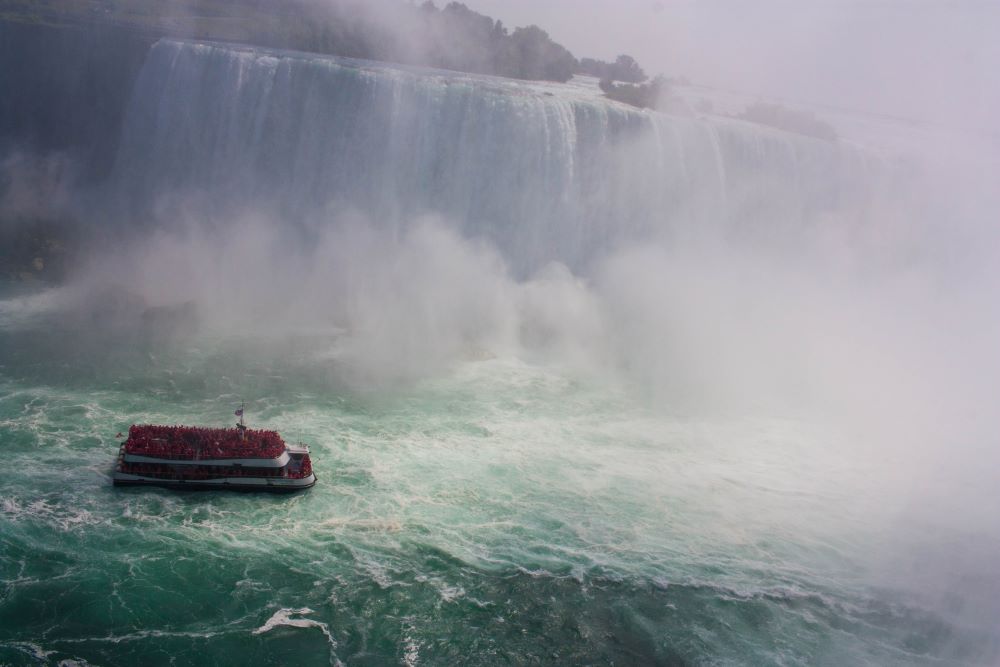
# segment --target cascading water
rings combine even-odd
[[[783,221],[801,221],[858,209],[878,162],[858,150],[731,121],[682,118],[638,111],[561,89],[451,73],[412,71],[341,59],[164,40],[154,46],[141,73],[128,112],[114,180],[131,201],[133,217],[143,217],[163,194],[208,198],[215,208],[251,202],[275,206],[284,224],[307,218],[330,204],[357,207],[378,221],[398,224],[424,212],[436,212],[460,222],[464,234],[489,238],[519,270],[533,269],[551,259],[577,266],[618,242],[668,233],[671,225],[767,226],[772,230]]]

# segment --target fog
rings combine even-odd
[[[671,412],[803,415],[843,426],[894,452],[916,450],[933,457],[976,455],[976,467],[997,465],[991,387],[1000,365],[995,345],[1000,323],[994,300],[997,284],[994,256],[992,238],[966,236],[941,259],[930,254],[942,230],[913,226],[931,237],[900,258],[893,250],[846,247],[824,230],[803,233],[796,244],[767,249],[755,242],[716,238],[649,240],[610,249],[582,274],[553,261],[525,278],[516,277],[497,248],[481,238],[465,238],[457,221],[433,215],[407,220],[400,232],[356,212],[329,212],[330,221],[305,243],[253,212],[206,227],[193,220],[172,224],[143,238],[95,252],[64,295],[68,307],[100,306],[110,289],[141,295],[141,308],[197,304],[201,329],[214,335],[274,338],[310,331],[333,335],[331,373],[344,373],[354,389],[388,387],[446,373],[456,364],[484,356],[518,356],[608,382],[630,384],[654,407]]]
[[[1000,96],[1000,48],[994,38],[1000,28],[1000,10],[995,3],[967,0],[945,3],[916,1],[812,0],[803,3],[777,0],[749,3],[732,0],[686,1],[626,0],[619,2],[556,0],[471,0],[467,5],[511,24],[539,23],[576,54],[609,59],[622,52],[635,56],[647,71],[689,77],[693,82],[806,104],[844,108],[941,123],[971,131],[989,131],[995,138]]]

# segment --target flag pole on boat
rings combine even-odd
[[[244,419],[245,401],[241,400],[241,407],[233,413],[240,418],[240,420],[237,427],[240,432],[241,440],[245,440],[245,432],[246,428],[245,426]]]

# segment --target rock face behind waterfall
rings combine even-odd
[[[56,152],[69,155],[80,163],[80,176],[90,182],[105,179],[114,159],[122,124],[135,79],[154,40],[149,36],[106,25],[58,28],[50,26],[13,23],[0,20],[0,160],[6,147],[42,154]]]
[[[675,117],[632,109],[603,100],[579,87],[523,83],[494,78],[386,66],[369,62],[163,39],[153,47],[138,78],[127,113],[113,182],[132,220],[169,217],[170,202],[199,202],[221,219],[235,207],[262,206],[293,230],[298,223],[321,220],[339,206],[363,212],[377,225],[404,225],[423,213],[438,213],[462,226],[465,233],[493,241],[517,271],[529,271],[552,259],[578,266],[606,246],[655,234],[684,234],[710,227],[737,233],[760,228],[775,232],[847,207],[856,210],[873,160],[857,150],[730,120]]]

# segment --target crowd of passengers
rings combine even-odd
[[[312,474],[310,457],[306,455],[302,458],[302,462],[298,470],[293,470],[289,469],[288,476],[289,477],[298,479],[307,477]]]
[[[239,430],[181,426],[132,425],[124,448],[129,454],[178,459],[207,458],[277,458],[284,450],[286,446],[276,431],[244,429],[242,437]]]
[[[123,473],[147,476],[153,476],[166,479],[210,479],[226,477],[284,477],[296,479],[307,477],[311,474],[311,462],[308,456],[304,456],[300,467],[296,470],[289,466],[281,468],[239,467],[227,466],[202,466],[137,463],[123,463],[121,469]]]

